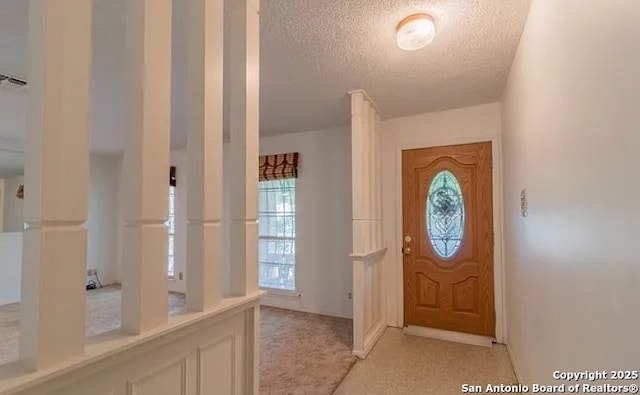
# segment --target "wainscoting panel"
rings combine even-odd
[[[235,374],[242,370],[242,335],[235,331],[235,333],[225,337],[209,345],[198,348],[198,371],[199,395],[209,394],[232,395],[242,395],[242,386],[241,375]]]
[[[128,395],[154,395],[160,393],[169,391],[177,395],[186,395],[186,382],[187,360],[186,358],[149,373],[129,383],[128,388]]]
[[[46,371],[41,371],[7,379],[3,383],[3,374],[0,370],[0,394],[33,395],[252,395],[257,388],[257,351],[252,340],[259,329],[254,324],[259,305],[259,295],[239,299],[234,305],[214,311],[202,313],[191,313],[168,327],[141,336],[128,336],[120,332],[114,333],[99,343],[90,345],[84,358],[69,365]]]
[[[386,328],[386,321],[383,303],[384,283],[382,266],[385,248],[366,255],[360,255],[352,254],[354,269],[354,349],[353,354],[361,358],[365,358],[376,343]]]

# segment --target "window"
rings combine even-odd
[[[259,283],[261,287],[268,288],[295,291],[295,286],[295,178],[278,180],[263,181],[259,182],[259,210],[258,217],[259,239]]]
[[[175,276],[175,187],[171,186],[169,188],[169,210],[168,219],[166,223],[168,230],[168,277],[173,279]]]

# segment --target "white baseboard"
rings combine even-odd
[[[404,328],[403,332],[408,335],[419,336],[460,343],[488,347],[492,347],[493,343],[495,339],[489,337],[471,334],[450,331],[438,329],[415,326],[410,325]]]
[[[261,288],[261,290],[267,292],[263,298],[267,297],[274,298],[298,300],[301,299],[301,295],[298,291],[281,290],[269,289]]]
[[[397,328],[403,328],[403,326],[399,324],[395,321],[389,321],[387,324],[387,326]]]
[[[523,384],[523,380],[522,377],[513,348],[510,345],[508,341],[505,343],[510,360],[518,382],[519,384]]]
[[[365,359],[371,351],[383,334],[387,327],[386,323],[384,321],[380,321],[373,327],[365,337],[365,342],[363,350],[353,350],[352,354],[356,356],[361,359]]]
[[[352,316],[343,312],[329,311],[322,309],[316,309],[310,308],[303,303],[302,296],[273,295],[267,293],[261,300],[260,305],[265,306],[272,307],[320,315],[340,318],[353,319]]]

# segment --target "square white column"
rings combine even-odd
[[[85,332],[85,295],[87,231],[83,225],[87,218],[88,205],[91,45],[91,0],[30,0],[29,7],[28,123],[25,146],[26,151],[24,219],[30,228],[24,232],[23,247],[20,334],[20,360],[25,367],[33,370],[40,369],[81,356],[84,352]]]
[[[377,111],[371,104],[368,107],[368,125],[369,145],[368,143],[369,159],[368,165],[369,171],[369,189],[368,193],[369,197],[369,213],[370,223],[369,242],[370,250],[375,250],[381,247],[377,243],[376,235],[378,230],[377,211],[378,199],[377,188],[376,184],[378,175],[377,166],[378,161],[377,154],[377,126],[376,121]]]
[[[376,169],[376,177],[375,182],[376,186],[375,191],[375,196],[377,203],[375,217],[377,224],[376,234],[375,239],[377,248],[383,248],[382,217],[382,203],[383,205],[382,196],[383,196],[382,189],[382,164],[381,143],[382,139],[381,132],[381,119],[380,114],[376,112],[375,119],[375,133],[376,155],[375,165]]]
[[[366,216],[365,207],[362,202],[366,197],[364,178],[361,173],[363,162],[365,157],[364,152],[363,145],[366,140],[366,129],[363,123],[363,111],[365,99],[362,92],[353,92],[351,95],[351,123],[352,137],[351,141],[352,161],[352,212],[353,252],[360,253],[364,251],[366,245],[365,238],[367,237],[365,220]]]
[[[168,217],[168,211],[171,87],[172,0],[126,0],[126,47],[127,121],[122,174],[125,201],[124,210],[122,300],[122,328],[129,333],[137,334],[168,324],[168,281],[167,277],[168,255],[168,235],[165,223]]]
[[[258,243],[257,210],[258,167],[259,155],[258,145],[259,133],[259,0],[234,0],[231,6],[230,35],[230,129],[231,203],[230,290],[233,295],[246,295],[258,290],[258,260],[257,253]]]
[[[357,252],[369,252],[371,249],[372,218],[371,213],[371,205],[372,199],[371,192],[372,174],[371,163],[372,159],[371,144],[372,142],[370,116],[373,107],[366,98],[362,103],[361,115],[362,133],[362,145],[360,148],[362,151],[362,162],[357,165],[358,176],[362,179],[361,183],[363,186],[362,199],[360,203],[363,208],[363,213],[362,228],[364,233],[362,237],[363,243],[362,250]]]
[[[221,218],[222,214],[223,144],[223,42],[224,0],[188,0],[189,29],[188,44],[188,103],[189,111],[187,147],[188,166],[187,195],[187,306],[189,310],[202,311],[218,304],[222,297],[222,279],[223,275]]]

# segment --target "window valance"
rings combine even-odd
[[[259,181],[277,180],[280,179],[297,178],[297,171],[299,154],[297,152],[291,153],[259,156]]]

